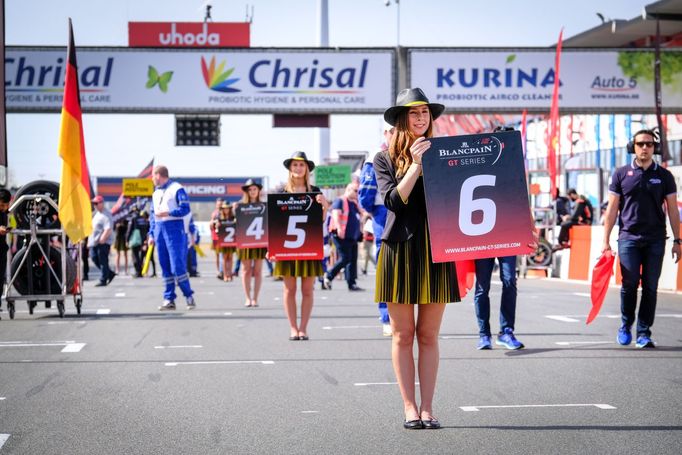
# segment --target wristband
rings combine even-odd
[[[677,238],[673,240],[673,244],[674,243],[678,245],[682,245],[682,238]]]

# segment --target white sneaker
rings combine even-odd
[[[175,310],[176,308],[176,306],[174,302],[169,300],[164,300],[162,305],[157,308],[161,311],[170,310]]]
[[[186,299],[187,310],[192,310],[196,308],[196,303],[192,295]]]
[[[381,324],[383,325],[382,332],[383,336],[387,337],[391,337],[392,335],[392,329],[390,324]]]

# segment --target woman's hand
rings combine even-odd
[[[315,198],[317,203],[319,203],[324,209],[328,209],[328,208],[330,204],[329,203],[323,194],[319,193],[320,194],[317,194]]]
[[[410,152],[412,157],[413,163],[420,165],[422,164],[422,159],[424,154],[430,147],[431,144],[424,136],[417,138],[410,148]]]

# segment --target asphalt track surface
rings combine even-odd
[[[373,297],[373,275],[359,278],[366,292],[348,293],[344,281],[335,281],[333,291],[316,290],[308,341],[291,342],[282,306],[282,284],[266,277],[259,308],[244,308],[240,282],[223,283],[214,277],[212,263],[207,259],[199,265],[203,277],[192,280],[199,308],[189,313],[180,300],[176,313],[161,313],[155,309],[161,301],[161,279],[117,277],[109,287],[95,288],[93,280],[86,283],[83,315],[78,316],[69,300],[65,319],[41,304],[30,316],[25,302],[18,301],[16,319],[10,320],[5,308],[0,323],[0,454],[415,454],[553,454],[557,453],[680,454],[682,445],[682,295],[660,292],[654,334],[658,349],[642,350],[615,344],[619,310],[618,288],[610,289],[600,317],[588,327],[584,321],[590,307],[587,284],[552,280],[519,280],[516,333],[527,349],[512,352],[496,346],[492,351],[476,351],[477,331],[471,296],[447,308],[441,331],[441,360],[434,412],[445,427],[437,431],[409,431],[402,429],[402,406],[390,359],[390,339],[382,336]],[[493,281],[492,329],[496,332],[500,283]]]

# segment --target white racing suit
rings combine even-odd
[[[179,183],[169,180],[163,185],[156,188],[152,196],[151,223],[151,230],[155,244],[164,282],[164,299],[174,302],[176,297],[175,288],[175,282],[186,298],[192,297],[193,292],[190,286],[189,276],[187,272],[187,238],[183,219],[190,211],[189,199],[184,189]],[[154,213],[168,212],[168,217],[158,218]]]

